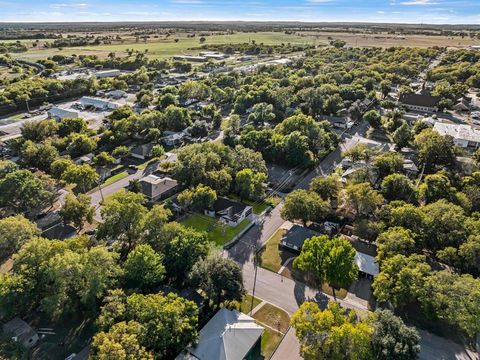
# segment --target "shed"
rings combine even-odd
[[[21,343],[24,347],[28,348],[32,348],[38,343],[39,337],[36,331],[28,324],[24,321],[18,317],[16,317],[3,325],[3,332],[9,334],[14,341]]]

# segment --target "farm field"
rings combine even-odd
[[[71,55],[75,54],[94,55],[101,57],[105,57],[111,52],[115,52],[117,55],[122,56],[127,54],[126,50],[131,49],[142,52],[148,50],[148,56],[153,59],[160,59],[169,58],[178,54],[198,54],[201,50],[189,50],[189,49],[201,46],[197,37],[192,38],[178,35],[167,38],[136,42],[126,42],[123,44],[114,44],[94,46],[74,47],[59,49],[55,48],[41,49],[36,49],[23,53],[17,54],[18,58],[39,59],[55,55]],[[279,32],[265,32],[249,33],[238,33],[227,35],[216,35],[206,36],[205,44],[216,44],[243,43],[255,40],[255,42],[273,45],[285,43],[298,44],[312,44],[314,39],[308,36],[301,36],[290,34],[286,34]],[[178,42],[174,41],[178,38]]]

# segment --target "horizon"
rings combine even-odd
[[[468,0],[365,0],[360,4],[355,0],[255,0],[243,2],[232,0],[179,0],[157,1],[152,0],[134,1],[122,0],[118,1],[106,0],[99,4],[86,0],[72,1],[50,0],[39,3],[31,0],[22,0],[18,1],[0,0],[0,23],[110,23],[135,22],[139,23],[160,22],[266,22],[337,23],[355,23],[453,25],[480,25],[480,5],[478,1]]]

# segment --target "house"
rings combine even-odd
[[[96,72],[95,75],[98,79],[117,76],[121,74],[121,71],[117,69],[112,69],[110,70],[104,70]]]
[[[107,93],[107,96],[110,97],[117,99],[126,98],[128,95],[125,91],[121,90],[112,90]]]
[[[232,227],[235,227],[240,224],[243,220],[247,219],[253,221],[255,217],[252,207],[229,199],[224,197],[220,197],[214,202],[212,211],[208,209],[204,211],[206,215],[213,217],[217,216],[221,222],[225,223]]]
[[[404,159],[403,164],[403,169],[408,178],[414,179],[416,178],[419,172],[419,170],[415,163],[412,160],[408,159]]]
[[[187,135],[183,132],[177,132],[165,131],[164,134],[165,135],[162,140],[165,145],[171,147],[173,147],[179,145],[183,142],[184,138]]]
[[[196,345],[188,347],[174,359],[179,360],[239,360],[256,359],[261,358],[261,337],[264,331],[263,327],[257,324],[253,318],[247,315],[234,310],[229,310],[223,307],[215,315],[200,331],[199,337]]]
[[[56,239],[63,240],[68,239],[74,237],[77,233],[77,229],[70,225],[66,225],[62,223],[59,223],[55,225],[46,229],[41,233],[43,237],[51,240]]]
[[[465,98],[461,98],[453,107],[454,110],[461,111],[469,111],[470,109],[470,104]]]
[[[88,164],[92,163],[93,159],[96,156],[92,153],[89,153],[73,160],[73,162],[77,165]]]
[[[58,107],[54,107],[47,111],[48,118],[54,119],[58,121],[62,120],[66,118],[77,118],[79,117],[79,113],[75,111],[64,109]]]
[[[298,225],[294,225],[288,230],[287,230],[280,241],[280,246],[285,249],[298,253],[300,253],[302,247],[306,239],[319,235],[319,233],[308,228]]]
[[[145,144],[139,145],[132,149],[131,153],[130,155],[134,158],[144,160],[150,157],[154,145],[152,143],[149,143]]]
[[[438,111],[438,105],[442,97],[437,96],[433,96],[428,93],[418,93],[402,94],[400,97],[399,102],[406,106],[409,110],[425,112],[434,112]]]
[[[90,107],[101,110],[112,110],[117,108],[120,107],[120,104],[101,99],[97,98],[90,97],[84,96],[79,101],[80,105],[85,108]]]
[[[18,317],[16,317],[11,320],[3,325],[3,332],[7,334],[11,337],[13,341],[21,343],[25,348],[31,348],[35,346],[39,340],[39,337],[36,331],[29,325],[24,321]]]
[[[356,252],[354,260],[358,267],[360,276],[363,276],[372,279],[378,275],[379,271],[379,265],[375,258],[377,255],[377,246],[375,245],[359,239],[357,236],[351,235],[353,236],[347,237]]]
[[[169,197],[175,194],[178,190],[179,186],[177,181],[168,177],[161,177],[151,174],[140,179],[140,184],[142,188],[142,192],[151,202],[155,202]]]
[[[208,60],[207,57],[203,56],[184,55],[183,55],[177,55],[173,57],[173,59],[179,61],[198,62],[205,62]]]
[[[451,136],[453,140],[456,145],[463,148],[472,147],[476,149],[480,146],[480,130],[474,128],[470,125],[462,124],[453,124],[438,122],[436,122],[433,129],[443,136]]]

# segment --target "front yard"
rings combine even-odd
[[[244,203],[244,204],[252,206],[252,210],[254,214],[259,215],[263,213],[269,206],[274,207],[280,203],[281,199],[280,197],[276,196],[271,196],[267,198],[263,201],[258,201],[258,202],[247,200],[241,200],[239,196],[235,194],[230,194],[227,196],[233,200],[235,200]]]
[[[207,234],[209,240],[213,242],[218,246],[222,246],[227,243],[240,233],[244,229],[251,223],[248,219],[243,220],[238,226],[234,227],[224,224],[219,221],[215,219],[202,214],[197,213],[192,215],[191,215],[181,221],[181,224],[199,231],[205,231]]]

